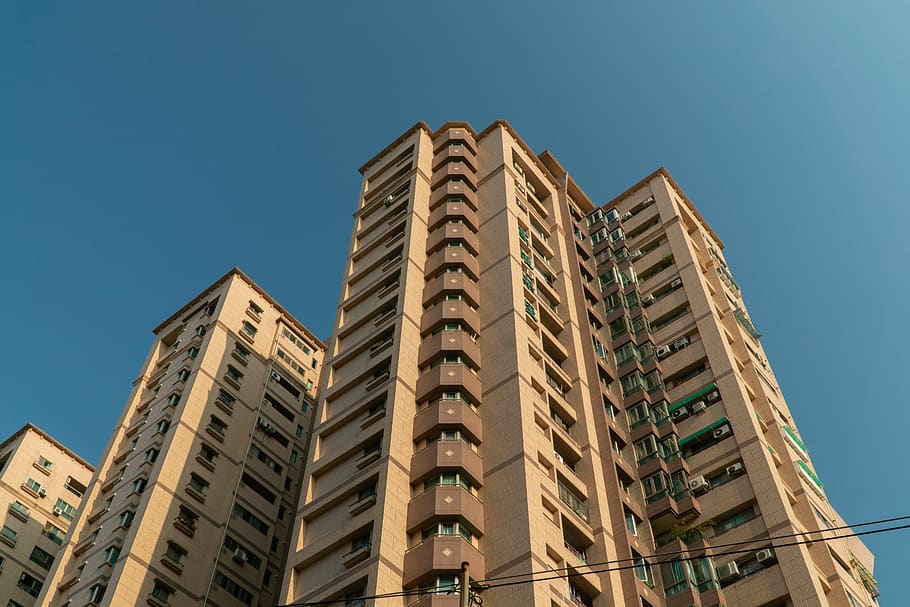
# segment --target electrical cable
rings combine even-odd
[[[680,557],[680,555],[701,550],[749,544],[774,542],[774,540],[865,526],[910,519],[910,515],[889,518],[820,530],[796,533],[705,547],[632,559],[620,559],[585,565],[590,568],[590,573],[602,573],[632,569],[642,566],[634,564],[600,569],[592,569],[603,565],[641,559],[675,557],[664,560],[646,564],[650,566],[679,561],[697,560],[708,556],[712,558],[754,552],[754,548],[717,553],[692,557]],[[568,568],[561,568],[516,575],[504,576],[482,580],[474,580],[471,584],[477,584],[476,591],[471,591],[471,602],[482,606],[482,600],[478,593],[491,588],[511,586],[565,578]],[[331,605],[353,600],[369,600],[424,595],[427,591],[423,589],[412,590],[349,598],[298,602],[281,605],[275,607],[314,607],[324,605]],[[910,529],[910,524],[886,528],[776,544],[770,544],[771,548],[780,548],[882,533]],[[490,584],[488,582],[528,576],[532,579],[516,580]],[[559,575],[537,578],[532,577],[543,573],[553,573],[563,571]]]

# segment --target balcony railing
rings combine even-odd
[[[588,509],[584,501],[579,497],[569,488],[561,482],[558,482],[559,497],[564,503],[586,522],[590,522]]]

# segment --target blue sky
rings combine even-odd
[[[720,2],[433,3],[303,2],[226,2],[68,3],[8,2],[0,4],[0,205],[4,235],[0,248],[4,333],[0,364],[4,389],[0,436],[31,420],[93,462],[100,456],[153,338],[149,330],[235,264],[242,268],[321,337],[330,335],[359,183],[357,167],[418,119],[436,127],[448,120],[467,120],[480,129],[496,118],[508,119],[535,151],[551,150],[593,199],[605,202],[660,165],[665,165],[727,244],[726,255],[830,498],[849,523],[910,513],[902,421],[907,400],[897,382],[907,362],[907,264],[906,143],[910,137],[910,47],[906,33],[910,7],[904,2],[851,3]],[[907,535],[900,532],[871,537],[885,606],[897,604]]]

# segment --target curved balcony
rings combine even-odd
[[[479,302],[479,287],[475,281],[465,273],[444,273],[426,284],[423,295],[423,304],[427,305],[431,302],[436,300],[445,293],[461,293],[476,307]]]
[[[441,202],[448,199],[460,199],[466,202],[469,207],[475,211],[478,211],[478,201],[476,193],[462,181],[449,181],[439,187],[434,189],[430,197],[430,208],[433,209]]]
[[[475,210],[465,203],[459,202],[447,202],[438,206],[430,213],[427,224],[428,230],[433,230],[441,224],[449,219],[461,219],[465,225],[474,230],[477,228],[479,221]]]
[[[448,145],[455,144],[459,142],[463,142],[469,146],[472,150],[476,150],[476,142],[471,132],[462,126],[454,126],[441,133],[434,139],[433,144],[434,152],[438,154],[441,149],[444,145]]]
[[[469,369],[462,364],[443,364],[431,369],[417,380],[415,399],[419,402],[430,399],[430,397],[443,391],[458,391],[465,392],[471,396],[475,402],[481,402],[482,388],[479,378]]]
[[[482,418],[465,401],[454,399],[441,399],[432,403],[427,407],[419,411],[414,419],[413,440],[419,440],[438,427],[456,425],[477,443],[482,443]]]
[[[418,352],[418,365],[424,366],[441,352],[462,352],[479,367],[481,363],[481,353],[479,345],[465,331],[441,331],[425,340],[420,346]]]
[[[427,257],[425,268],[425,276],[432,276],[438,273],[447,265],[463,265],[469,274],[475,277],[479,277],[479,263],[476,257],[470,253],[468,249],[464,247],[445,247]]]
[[[479,454],[471,449],[468,444],[460,440],[453,441],[437,441],[414,454],[411,461],[411,482],[419,482],[432,475],[441,469],[459,468],[479,486],[483,481],[483,461]]]
[[[482,502],[459,485],[438,485],[412,499],[408,505],[407,522],[407,529],[410,534],[423,528],[431,522],[436,520],[460,517],[467,521],[478,533],[483,534],[484,530],[484,512]]]
[[[464,241],[465,245],[473,254],[477,255],[479,238],[475,232],[466,225],[457,224],[445,224],[441,227],[430,232],[428,236],[426,250],[428,253],[435,250],[442,245],[446,241],[453,241],[460,240]]]
[[[431,188],[434,188],[449,180],[458,179],[469,185],[473,190],[477,189],[476,173],[468,164],[461,162],[448,162],[433,172],[431,180]]]
[[[462,562],[467,561],[471,563],[471,577],[480,579],[484,576],[485,568],[485,560],[483,554],[474,546],[459,536],[444,536],[438,535],[430,538],[413,547],[406,552],[404,558],[404,573],[402,582],[404,586],[411,586],[421,580],[440,573],[451,573],[459,571]]]
[[[438,151],[434,155],[432,168],[434,172],[442,165],[450,161],[456,160],[460,160],[468,165],[472,170],[476,170],[477,164],[477,159],[476,154],[471,147],[455,140],[450,140],[448,145],[442,148],[437,148]]]
[[[422,334],[426,334],[444,322],[455,321],[459,321],[465,326],[476,333],[480,326],[479,315],[476,309],[472,309],[465,301],[442,301],[428,310],[421,319],[421,324],[420,329]]]

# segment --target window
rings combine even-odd
[[[122,512],[119,518],[119,526],[124,527],[128,527],[130,526],[135,515],[133,511],[127,510]]]
[[[62,499],[58,498],[55,504],[55,510],[58,509],[60,510],[60,516],[67,520],[72,521],[74,516],[75,508]]]
[[[633,550],[632,552],[634,573],[636,577],[648,586],[653,588],[654,584],[650,565],[648,563],[644,558]]]
[[[244,363],[247,362],[250,354],[250,350],[238,342],[236,342],[233,353],[237,355]],[[284,351],[278,350],[279,353],[283,353]]]
[[[442,521],[423,529],[421,535],[421,541],[424,541],[432,537],[440,535],[443,536],[460,536],[468,542],[472,542],[475,536],[468,527],[457,521]]]
[[[204,496],[205,492],[209,485],[208,481],[199,476],[194,473],[191,473],[190,476],[189,486],[193,489],[200,494]]]
[[[299,456],[299,454],[295,451],[293,449],[290,455],[290,463],[292,464],[296,464]]]
[[[469,480],[457,472],[442,472],[439,476],[428,479],[424,482],[424,490],[427,491],[438,485],[445,486],[461,486],[470,492],[473,492],[473,486]]]
[[[198,356],[199,352],[200,351],[198,347],[194,346],[193,346],[188,349],[187,354],[190,358],[194,359]]]
[[[178,373],[178,380],[181,381],[185,382],[188,378],[190,374],[190,370],[186,368],[182,368]]]
[[[236,582],[226,576],[221,571],[216,571],[214,580],[215,584],[225,590],[227,593],[236,598],[245,605],[251,605],[253,594],[243,588]]]
[[[43,456],[39,456],[36,463],[39,467],[45,471],[50,472],[52,468],[53,464],[51,461],[47,459]]]
[[[133,483],[132,488],[132,492],[138,494],[143,493],[147,485],[147,478],[137,478]]]
[[[24,571],[20,576],[16,585],[30,595],[34,597],[38,596],[42,587],[43,583]]]
[[[239,383],[243,377],[243,373],[231,365],[227,365],[226,377],[229,381],[233,381],[235,383]]]
[[[7,543],[11,545],[16,545],[18,533],[11,528],[4,525],[0,531],[0,537]]]
[[[729,530],[739,526],[757,517],[755,506],[751,505],[746,508],[718,520],[714,525],[714,529],[715,535],[719,535]]]
[[[41,490],[41,484],[36,481],[30,477],[29,477],[24,484],[26,488],[35,494],[39,493]]]
[[[184,506],[180,506],[177,518],[177,522],[190,529],[195,530],[197,521],[199,515]]]
[[[210,463],[214,464],[216,458],[218,454],[216,450],[210,446],[202,442],[200,449],[199,456],[206,461]]]
[[[32,551],[30,556],[30,560],[36,563],[44,569],[49,570],[54,560],[54,556],[37,546],[35,546]]]
[[[257,320],[261,319],[261,317],[263,310],[261,307],[252,301],[250,301],[247,310],[247,312]]]
[[[300,425],[297,425],[296,433],[296,437],[301,438],[303,435],[304,428]]]
[[[453,594],[457,591],[459,579],[457,575],[451,574],[440,575],[426,583],[421,584],[418,591],[422,594],[436,593],[445,594]]]
[[[233,395],[222,389],[219,389],[219,393],[216,399],[219,402],[224,405],[227,409],[232,410],[236,399]]]
[[[65,489],[76,495],[81,498],[86,489],[86,486],[72,477],[68,477],[64,485]]]
[[[231,552],[236,554],[239,552],[238,556],[242,558],[244,562],[249,564],[257,569],[261,566],[262,560],[249,549],[245,546],[241,544],[235,539],[229,535],[225,536],[224,547]]]
[[[224,421],[216,416],[212,415],[210,421],[209,426],[215,433],[223,436],[227,427]]]
[[[283,466],[277,462],[266,453],[255,445],[250,446],[250,455],[254,457],[276,473],[281,475],[283,471]]]
[[[637,530],[637,526],[638,522],[634,514],[627,511],[624,513],[625,523],[627,528],[630,533],[634,536],[638,536]]]
[[[155,580],[153,588],[150,594],[152,597],[161,601],[167,603],[173,592],[171,588],[158,580]]]
[[[187,551],[176,543],[168,541],[164,557],[175,564],[180,564],[182,559],[187,553]]]
[[[247,321],[242,321],[242,332],[251,339],[254,339],[257,333],[258,329],[252,324]]]
[[[99,584],[95,584],[90,588],[89,597],[89,603],[100,603],[104,596],[107,586]]]
[[[160,452],[157,448],[151,448],[145,452],[145,460],[150,463],[154,463],[157,459]]]
[[[267,524],[240,504],[235,503],[234,508],[234,514],[246,522],[255,529],[264,535],[268,535],[269,529]]]
[[[120,546],[109,546],[104,552],[104,562],[110,564],[116,563],[119,557],[121,550]]]
[[[56,544],[61,545],[65,534],[63,530],[48,522],[42,532],[42,536],[43,535]]]
[[[181,395],[179,392],[175,392],[168,397],[167,402],[168,406],[177,406],[180,401]],[[187,374],[188,376],[188,371]]]

